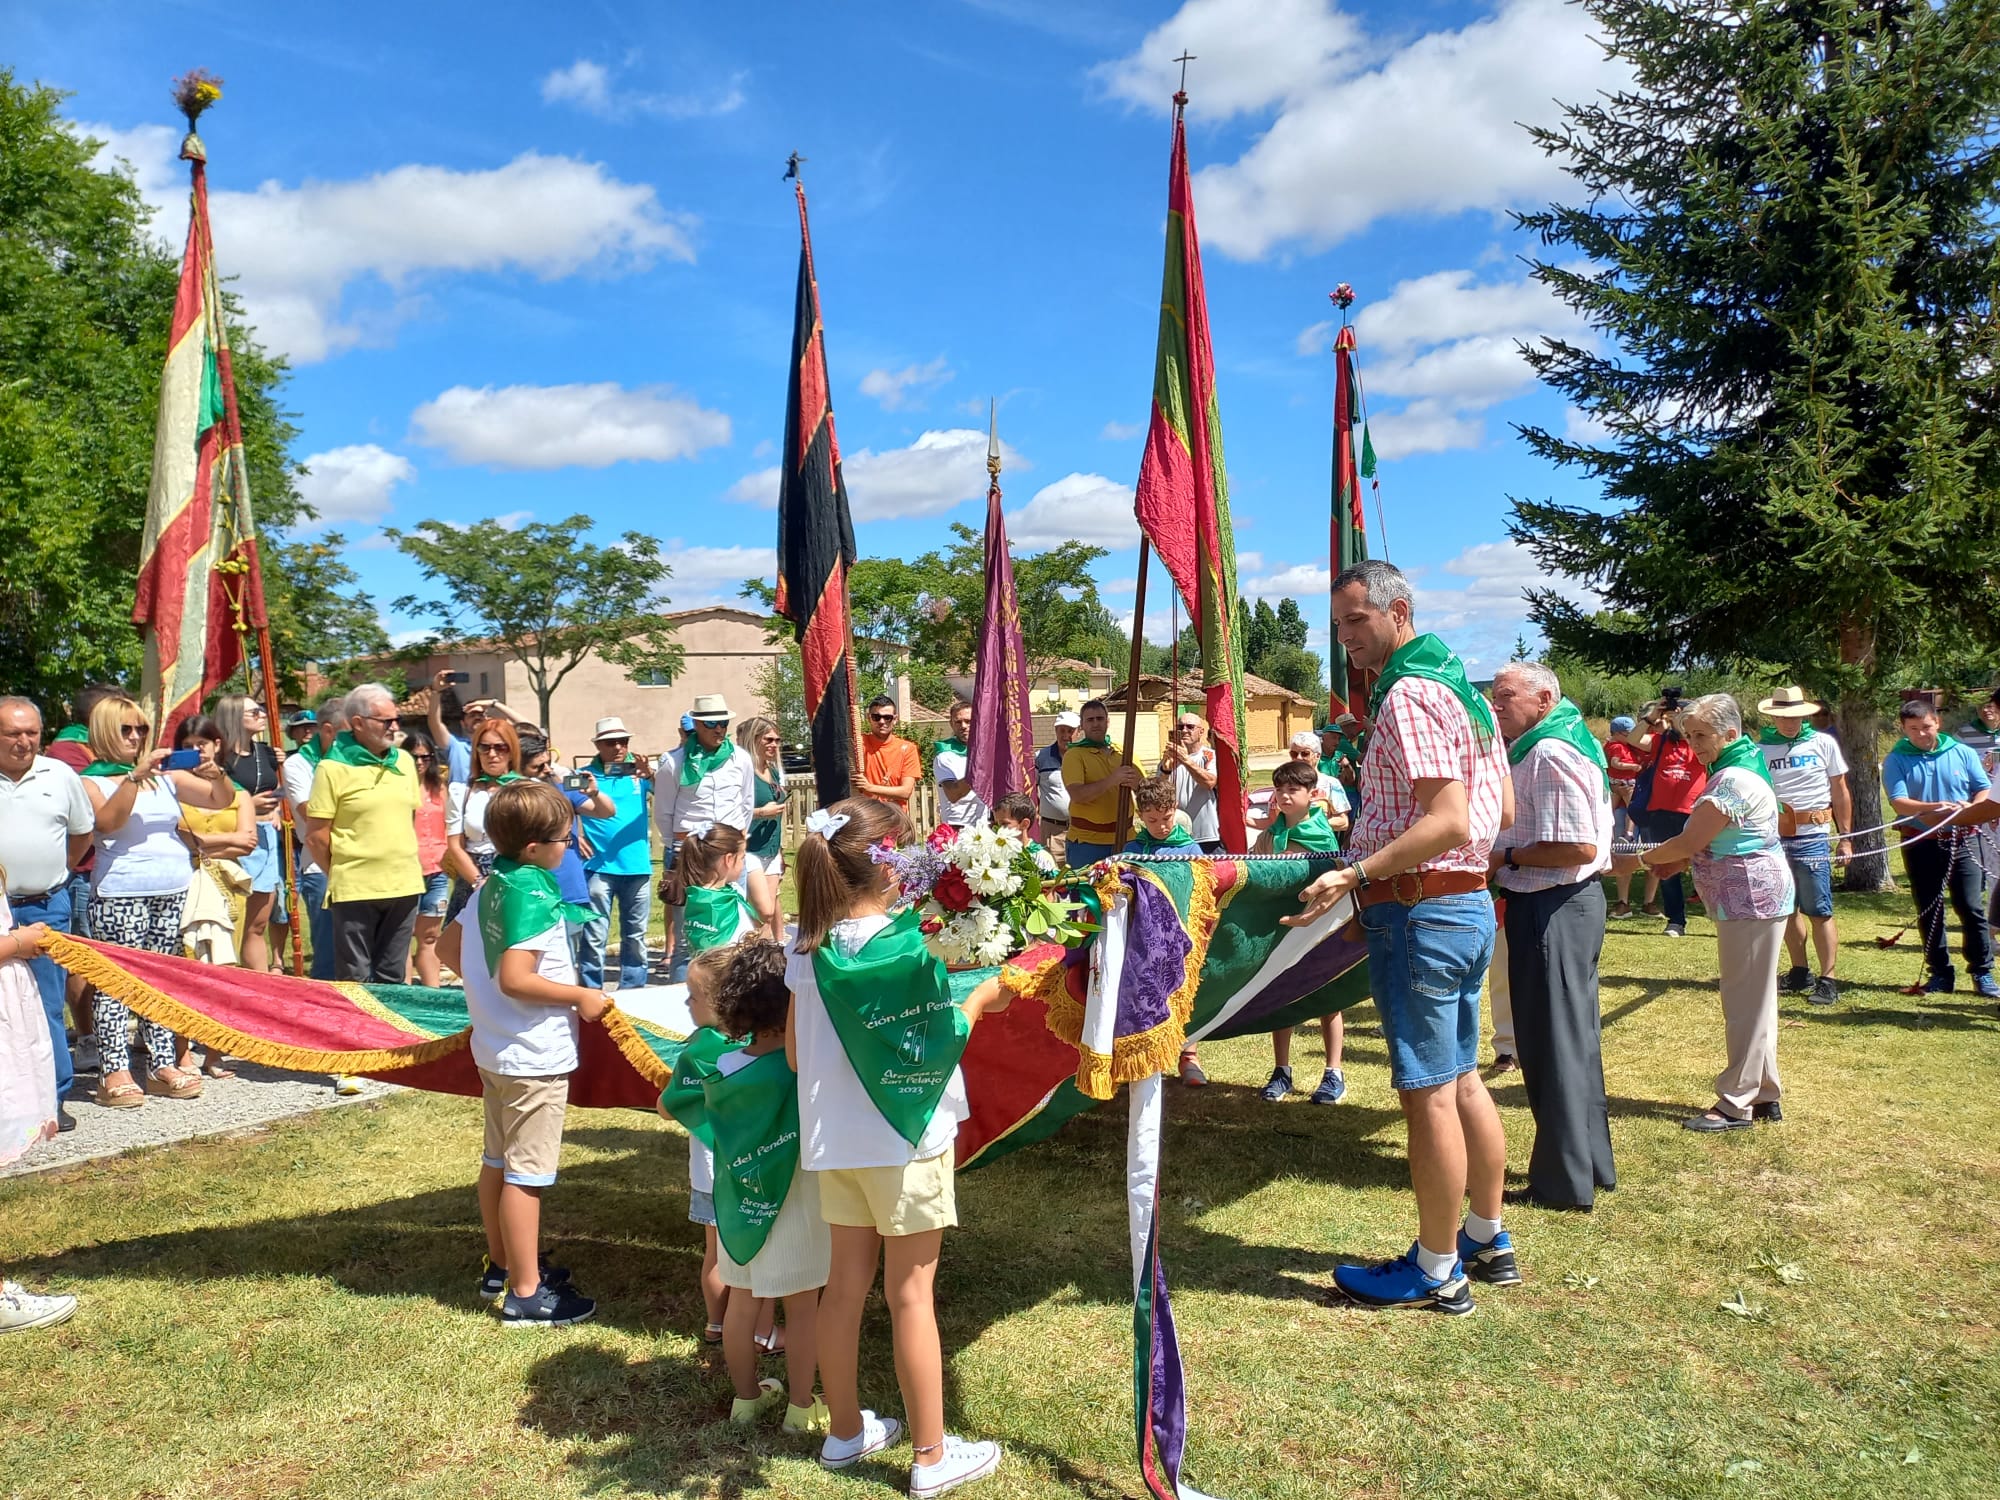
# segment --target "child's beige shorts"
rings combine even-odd
[[[500,1075],[480,1069],[484,1099],[485,1129],[482,1166],[502,1170],[505,1183],[527,1187],[546,1187],[556,1182],[568,1092],[569,1075],[527,1076]]]
[[[935,1156],[898,1167],[832,1169],[813,1173],[819,1180],[821,1213],[830,1225],[874,1228],[882,1236],[900,1236],[957,1226],[954,1185],[954,1153],[948,1149]]]

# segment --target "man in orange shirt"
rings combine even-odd
[[[886,695],[879,695],[868,704],[869,731],[863,738],[863,760],[860,775],[853,779],[853,790],[907,811],[921,773],[921,757],[915,744],[893,733],[897,718],[895,701]]]

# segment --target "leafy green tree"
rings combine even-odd
[[[1280,600],[1276,613],[1276,636],[1275,645],[1291,647],[1302,650],[1306,648],[1309,636],[1309,629],[1296,599],[1288,596]]]
[[[60,115],[61,93],[21,83],[0,68],[0,683],[52,706],[90,679],[136,682],[141,653],[130,617],[150,479],[157,404],[178,272],[178,247],[164,248],[146,232],[147,212],[130,177],[91,169],[97,143],[78,137]],[[301,515],[287,450],[295,434],[279,401],[285,370],[232,321],[231,337],[253,499],[265,540]],[[265,586],[274,608],[282,608],[290,580],[271,566]]]
[[[1681,668],[1690,663],[1774,663],[1838,708],[1859,825],[1880,823],[1879,751],[1884,709],[1927,663],[1989,654],[2000,633],[2000,448],[1996,448],[1995,184],[2000,172],[2000,0],[1805,0],[1787,5],[1678,6],[1643,0],[1585,0],[1597,33],[1635,72],[1631,87],[1566,108],[1562,126],[1532,133],[1575,179],[1580,199],[1518,220],[1561,256],[1536,263],[1533,274],[1595,329],[1593,344],[1554,338],[1524,352],[1539,376],[1602,429],[1603,437],[1523,429],[1533,451],[1601,482],[1602,498],[1587,505],[1516,502],[1511,530],[1546,567],[1592,584],[1613,613],[1592,615],[1546,590],[1532,596],[1532,613],[1553,648],[1617,670]],[[1862,842],[1848,883],[1878,889],[1889,879],[1882,839]]]
[[[537,698],[539,722],[548,724],[553,691],[586,657],[593,654],[632,673],[657,673],[670,683],[682,669],[685,654],[673,638],[675,627],[658,613],[668,603],[661,590],[671,573],[655,539],[633,531],[605,548],[582,540],[594,521],[578,513],[552,525],[535,522],[510,531],[491,519],[462,528],[429,519],[406,531],[386,527],[384,532],[444,593],[428,599],[408,595],[394,602],[398,610],[435,617],[441,642],[495,639],[522,662]]]

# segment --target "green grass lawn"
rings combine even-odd
[[[1475,1317],[1364,1313],[1329,1297],[1333,1266],[1402,1249],[1414,1233],[1401,1127],[1372,1010],[1351,1017],[1348,1102],[1332,1110],[1257,1101],[1270,1053],[1259,1038],[1203,1048],[1214,1088],[1171,1092],[1164,1240],[1194,1402],[1187,1480],[1224,1497],[2000,1496],[2000,1089],[2000,1021],[1965,994],[1923,1002],[1898,995],[1917,959],[1873,940],[1904,922],[1902,897],[1844,900],[1846,1000],[1829,1014],[1788,999],[1780,1041],[1787,1123],[1717,1139],[1680,1130],[1722,1060],[1711,927],[1667,941],[1652,920],[1616,923],[1604,961],[1605,1048],[1621,1187],[1593,1215],[1513,1214],[1527,1285],[1481,1293]],[[803,1445],[730,1429],[721,1363],[700,1345],[699,1232],[686,1221],[685,1148],[677,1131],[643,1115],[576,1112],[548,1215],[556,1248],[600,1304],[599,1322],[549,1335],[504,1335],[475,1304],[477,1103],[412,1094],[266,1130],[0,1184],[0,1268],[84,1299],[67,1327],[0,1340],[0,1494],[27,1497],[857,1496],[890,1494],[909,1458],[829,1477]],[[1122,1184],[1123,1110],[1115,1103],[1045,1145],[960,1179],[962,1229],[948,1236],[939,1286],[953,1428],[1002,1440],[1008,1458],[981,1496],[1132,1496],[1129,1284]],[[867,1328],[863,1391],[882,1410],[900,1412],[879,1301]],[[1516,1074],[1498,1090],[1516,1165],[1526,1162],[1530,1125]]]

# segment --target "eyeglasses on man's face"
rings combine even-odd
[[[385,716],[355,715],[351,716],[352,722],[361,723],[370,723],[392,727],[398,725],[400,721],[396,716]]]
[[[602,738],[594,742],[600,746],[615,748],[621,748],[630,745],[629,737]]]

